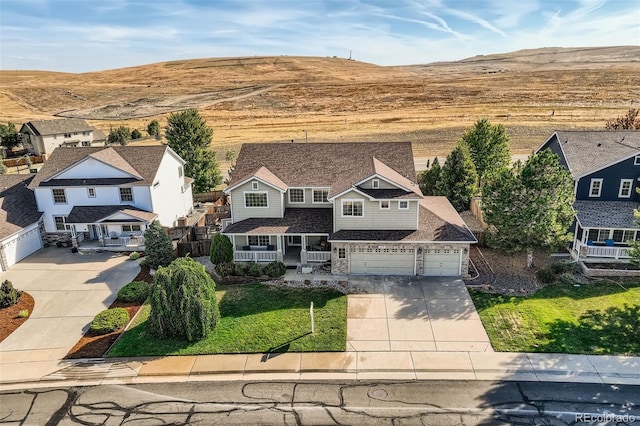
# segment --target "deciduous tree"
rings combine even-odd
[[[147,127],[147,131],[149,135],[158,139],[160,138],[160,125],[158,121],[154,119],[149,123]]]
[[[12,122],[9,122],[5,125],[0,123],[0,144],[10,150],[21,143],[19,135],[15,126]]]
[[[194,179],[194,192],[206,192],[218,185],[222,180],[215,153],[209,149],[212,140],[213,130],[209,127],[195,108],[184,111],[172,113],[168,119],[165,134],[169,146],[186,161],[185,174]]]
[[[121,125],[114,129],[112,128],[110,131],[107,139],[108,143],[113,144],[127,145],[131,138],[131,130],[127,126]]]
[[[133,129],[131,132],[131,138],[132,140],[141,139],[142,137],[142,133],[137,129]]]
[[[531,156],[524,165],[519,162],[509,170],[505,168],[494,173],[482,190],[482,208],[485,220],[489,226],[488,233],[489,245],[500,250],[511,253],[527,250],[527,266],[533,266],[533,252],[535,248],[557,248],[571,241],[573,235],[567,231],[573,220],[574,214],[572,206],[574,200],[573,181],[568,170],[560,165],[558,156],[547,150]]]
[[[481,188],[487,175],[495,171],[508,166],[510,161],[509,140],[504,127],[500,124],[496,125],[492,125],[487,119],[481,119],[475,122],[473,127],[465,132],[461,138],[461,142],[467,145],[472,160],[475,166],[478,180],[477,187]]]
[[[605,128],[608,130],[640,130],[640,109],[631,108],[625,115],[612,120],[607,121]]]
[[[466,145],[460,144],[448,155],[445,163],[442,168],[439,178],[436,184],[435,195],[442,195],[446,196],[456,210],[461,211],[468,210],[471,199],[476,192],[476,186],[477,174]]]

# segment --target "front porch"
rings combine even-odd
[[[630,259],[629,251],[631,248],[627,245],[622,245],[618,246],[614,245],[610,246],[603,244],[593,245],[596,243],[589,244],[585,244],[579,241],[574,241],[573,253],[576,259],[588,262],[599,262],[609,260],[621,260]]]
[[[278,261],[282,262],[287,266],[298,266],[310,263],[323,263],[331,260],[331,247],[327,240],[328,235],[230,235],[234,250],[234,262],[269,262]]]

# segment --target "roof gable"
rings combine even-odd
[[[67,119],[43,120],[31,121],[24,124],[21,128],[22,133],[25,126],[34,134],[43,136],[76,132],[93,131],[93,127],[87,124],[84,120],[75,118],[65,118]]]
[[[228,187],[227,190],[228,191],[240,186],[253,179],[255,179],[272,187],[282,192],[286,191],[288,187],[285,183],[268,169],[262,165],[258,170],[250,174],[233,185]]]
[[[128,178],[143,179],[141,175],[125,160],[112,148],[106,148],[90,154],[58,173],[45,180],[50,183],[55,180],[84,179],[91,175],[93,179],[98,178],[117,179]]]

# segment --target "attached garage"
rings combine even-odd
[[[423,256],[423,276],[459,276],[461,273],[461,249],[425,249]]]
[[[415,275],[415,256],[414,249],[397,249],[375,248],[359,248],[350,253],[350,274],[357,274],[380,275]]]
[[[22,230],[19,233],[9,237],[2,241],[2,248],[6,261],[6,267],[9,268],[16,263],[20,261],[41,248],[42,248],[42,243],[38,225],[38,223],[36,223],[31,226]]]

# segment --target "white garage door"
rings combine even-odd
[[[8,239],[3,242],[5,255],[7,260],[7,266],[10,267],[13,265],[41,248],[42,246],[39,230],[37,225],[33,226],[34,227],[27,228],[18,234]]]
[[[456,276],[460,275],[460,249],[427,249],[425,251],[423,260],[424,270],[423,275],[428,276]]]
[[[350,254],[350,274],[357,274],[382,275],[414,275],[414,271],[415,257],[413,249],[370,249],[369,253],[366,249],[360,249]]]

